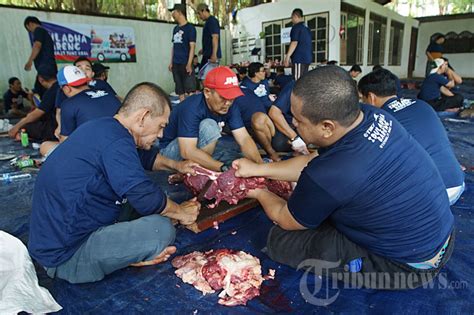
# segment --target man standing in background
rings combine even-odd
[[[291,59],[292,65],[292,73],[295,80],[297,80],[308,71],[309,65],[312,61],[312,38],[311,33],[307,26],[304,23],[304,17],[301,9],[298,8],[293,10],[291,18],[293,25],[290,34],[291,42],[286,56],[284,62],[285,67],[288,67]]]
[[[40,67],[49,68],[57,72],[57,66],[55,61],[53,40],[47,31],[42,27],[39,18],[32,16],[28,16],[24,21],[24,26],[28,32],[32,34],[33,47],[29,59],[23,68],[30,72],[33,62],[37,71]],[[39,82],[37,76],[35,83],[34,92],[42,96],[45,91],[44,87]]]
[[[220,36],[220,26],[218,21],[215,17],[211,15],[208,5],[204,3],[202,3],[197,6],[197,12],[201,20],[205,21],[202,37],[202,49],[199,54],[202,54],[201,67],[203,67],[208,61],[214,63],[218,63],[221,57]]]
[[[185,13],[186,6],[182,4],[175,4],[171,10],[173,19],[179,24],[173,29],[173,34],[172,41],[173,45],[170,64],[168,68],[173,73],[173,77],[175,84],[175,92],[179,97],[180,101],[184,101],[185,96],[194,92],[196,88],[193,66],[193,58],[195,53],[196,37],[196,30],[194,26],[188,23]]]

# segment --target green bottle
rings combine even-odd
[[[23,147],[28,147],[29,143],[28,136],[28,134],[27,134],[25,129],[21,129],[20,138],[21,136],[21,143]]]

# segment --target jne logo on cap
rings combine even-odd
[[[225,83],[224,81],[224,85],[232,85],[236,86],[238,85],[238,81],[237,77],[233,76],[234,77],[227,77]]]

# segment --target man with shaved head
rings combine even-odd
[[[45,267],[49,276],[63,279],[73,283],[79,283],[99,281],[106,275],[128,266],[140,266],[156,264],[165,260],[177,250],[174,246],[168,246],[174,242],[175,230],[169,219],[174,219],[185,225],[194,223],[201,205],[194,199],[178,204],[169,199],[159,187],[145,174],[145,170],[176,170],[182,172],[192,172],[193,163],[172,161],[159,155],[153,144],[162,135],[170,114],[170,104],[166,93],[153,83],[139,83],[129,92],[115,117],[106,117],[88,121],[77,128],[49,157],[43,165],[36,181],[33,198],[28,249],[32,257]],[[119,217],[123,218],[123,204],[129,204],[141,217],[132,221],[119,222]]]
[[[270,230],[267,242],[267,253],[272,259],[296,268],[307,268],[319,275],[327,275],[354,285],[382,289],[401,289],[414,288],[432,280],[446,263],[452,253],[454,241],[453,217],[442,179],[436,167],[428,154],[391,114],[371,106],[359,104],[358,90],[349,74],[341,68],[334,66],[324,66],[316,69],[302,76],[296,83],[291,96],[291,108],[294,124],[298,133],[306,143],[318,146],[319,155],[300,156],[289,160],[261,165],[242,159],[234,162],[237,176],[261,176],[282,180],[297,181],[297,186],[287,202],[266,189],[257,189],[250,192],[248,197],[257,199],[270,219],[277,225]]]

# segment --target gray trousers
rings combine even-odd
[[[158,214],[146,216],[132,221],[122,222],[100,228],[89,236],[89,237],[69,260],[58,266],[53,268],[46,268],[47,274],[52,278],[57,277],[65,280],[71,283],[82,283],[99,281],[109,274],[115,271],[126,267],[133,263],[150,260],[162,252],[166,247],[174,242],[175,238],[175,229],[170,220]]]

